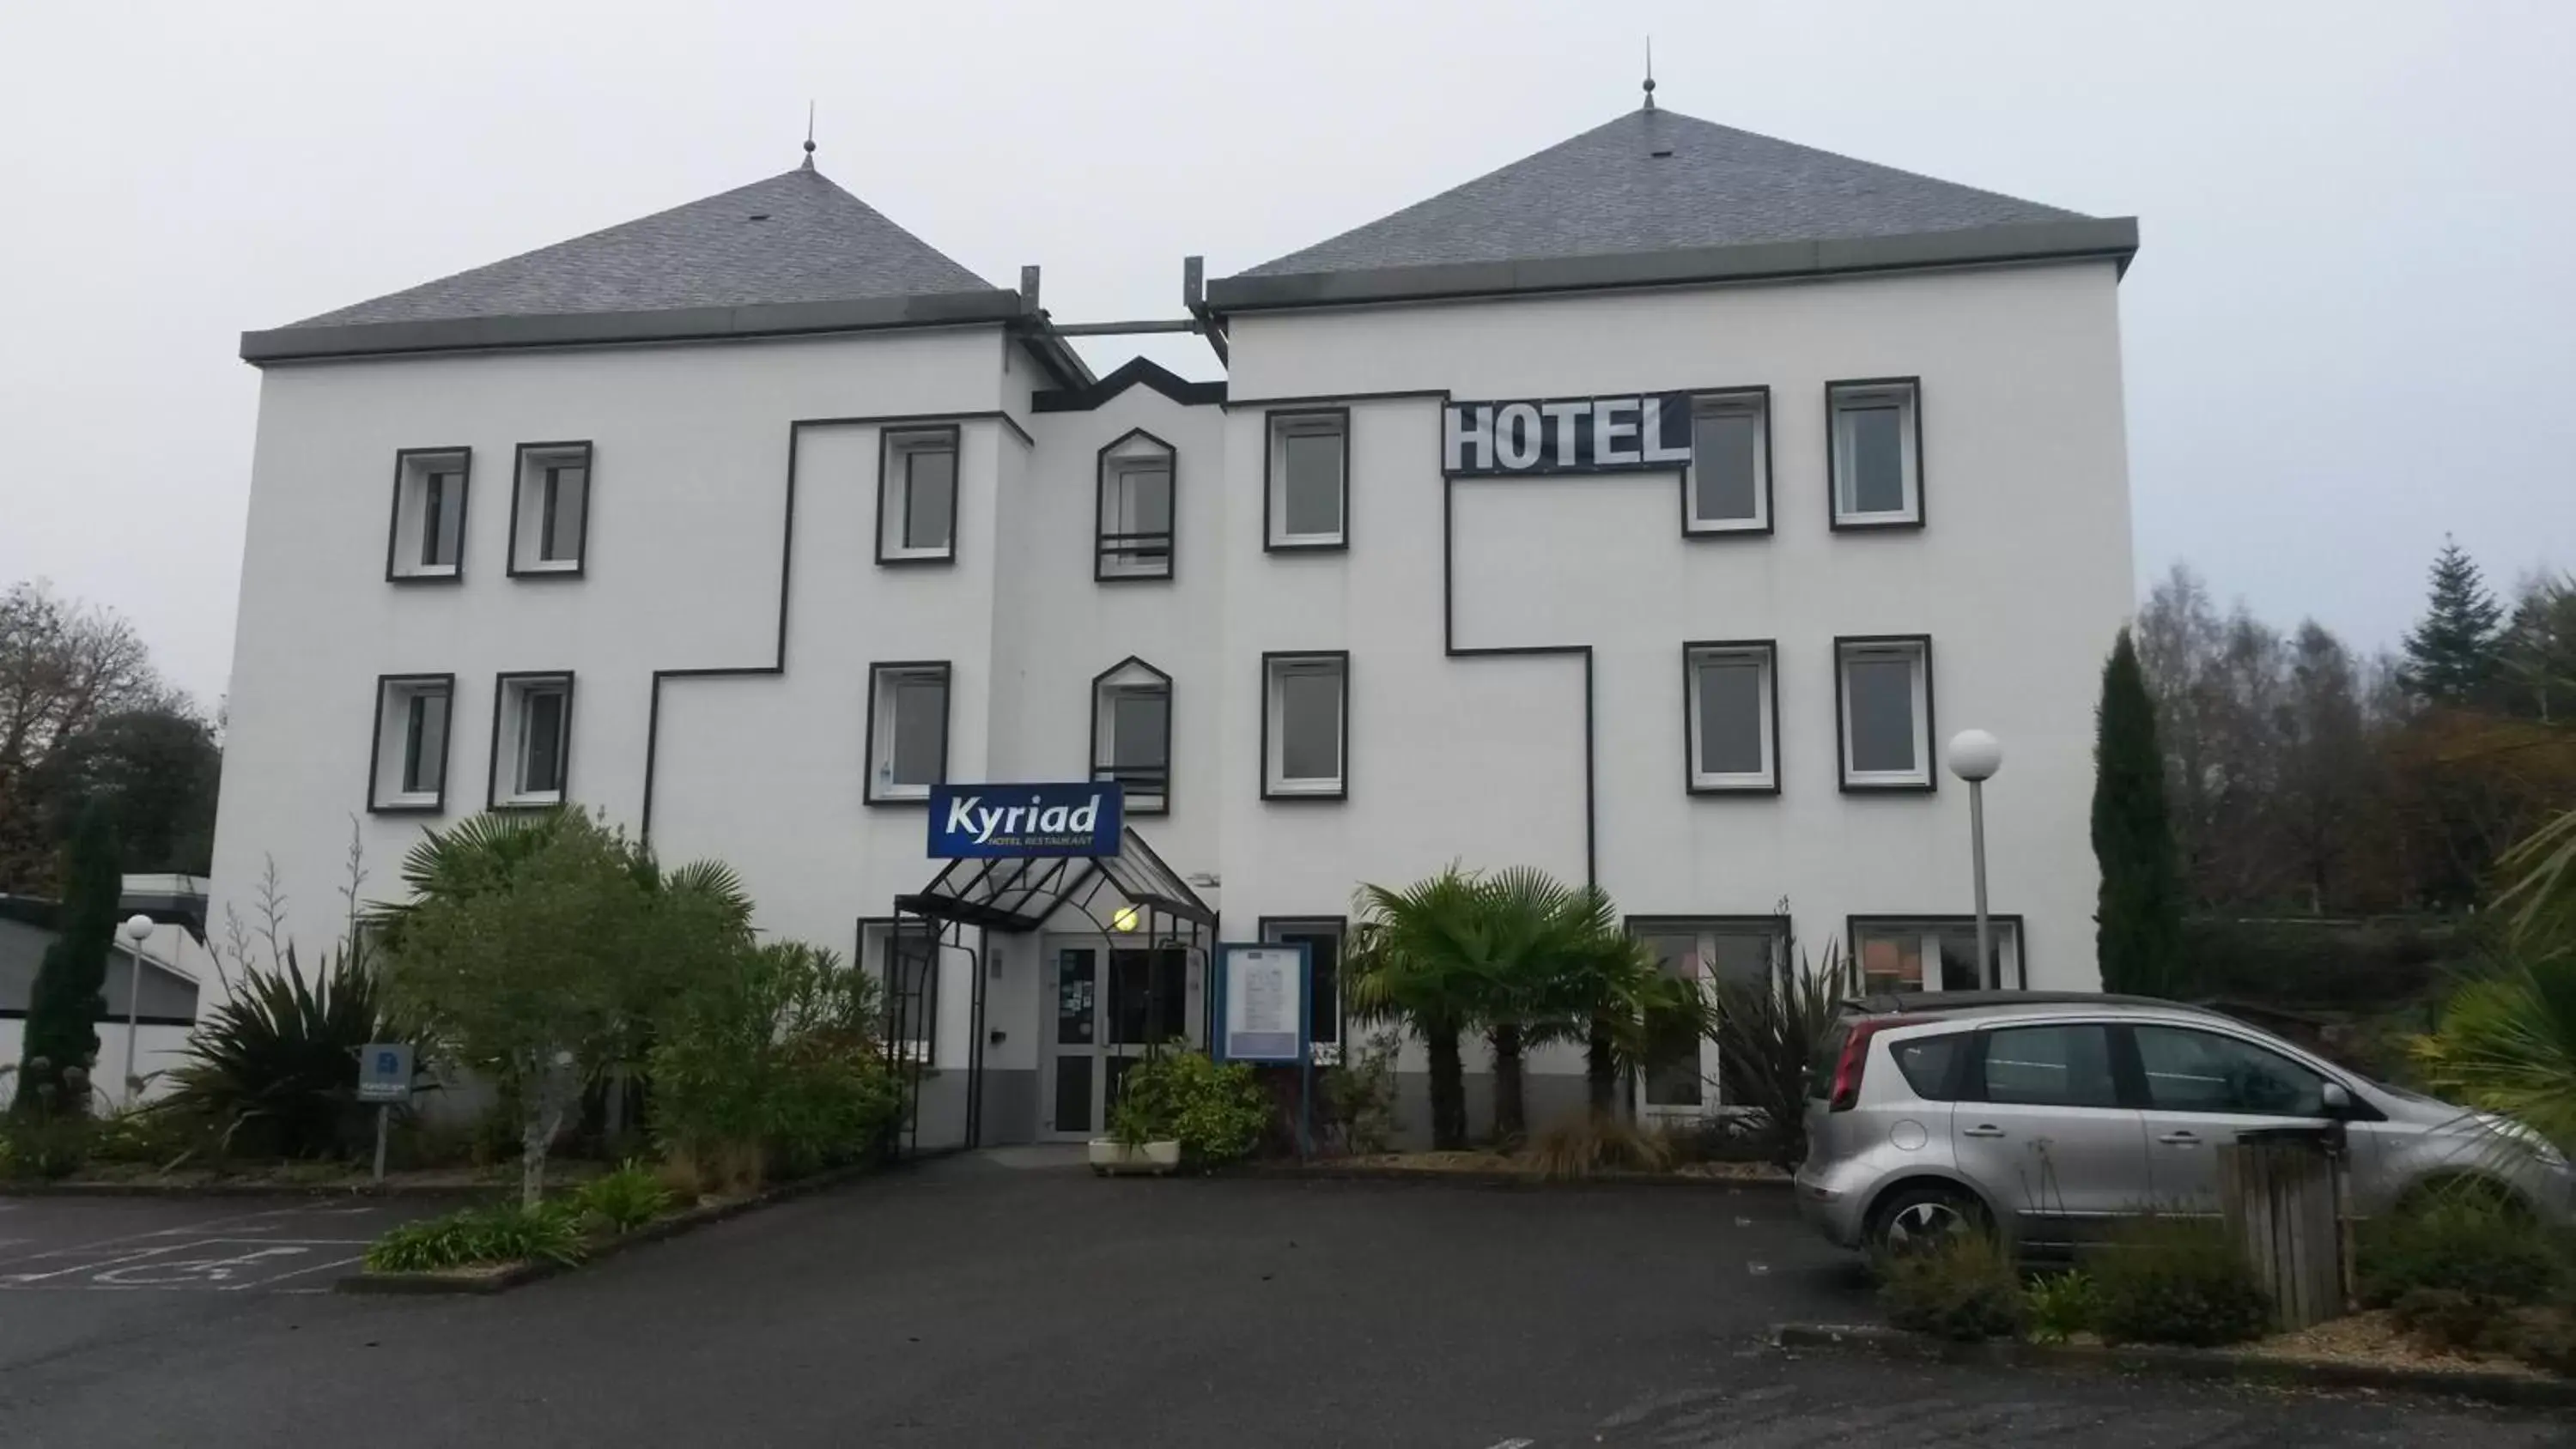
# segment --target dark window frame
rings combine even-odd
[[[506,671],[496,674],[487,780],[487,811],[537,811],[560,808],[573,802],[570,790],[570,765],[573,754],[576,677],[572,669]],[[514,801],[498,792],[498,766],[506,751],[502,728],[513,684],[558,681],[563,685],[563,713],[560,727],[559,782],[556,801]],[[515,742],[506,746],[508,753],[516,769]]]
[[[388,532],[385,572],[387,582],[399,584],[455,584],[464,581],[469,535],[473,449],[468,445],[442,447],[401,448],[396,451]],[[458,460],[457,503],[457,558],[451,571],[435,573],[405,572],[399,565],[399,546],[407,478],[415,460],[454,458]]]
[[[1282,554],[1348,552],[1353,531],[1351,473],[1352,433],[1351,410],[1346,407],[1298,407],[1273,409],[1263,412],[1262,458],[1263,546],[1265,553]],[[1282,485],[1277,475],[1284,455],[1282,424],[1329,417],[1338,421],[1340,444],[1340,528],[1336,537],[1328,542],[1282,542],[1275,498]]]
[[[1697,390],[1688,394],[1692,409],[1693,462],[1681,469],[1678,498],[1681,536],[1688,541],[1770,537],[1776,529],[1776,456],[1771,389],[1767,383],[1750,385]],[[1695,521],[1693,495],[1698,473],[1696,453],[1697,420],[1702,403],[1720,403],[1756,399],[1760,422],[1761,470],[1761,523],[1757,526],[1700,524]]]
[[[1928,522],[1928,458],[1924,441],[1925,396],[1920,375],[1829,380],[1825,385],[1826,459],[1825,488],[1830,532],[1857,533],[1923,530]],[[1839,392],[1899,388],[1909,389],[1914,468],[1912,517],[1846,521],[1839,507],[1836,443],[1836,399]]]
[[[1176,446],[1143,427],[1131,428],[1097,451],[1095,470],[1095,527],[1094,582],[1106,584],[1141,583],[1169,583],[1177,578],[1177,518],[1179,483]],[[1141,550],[1150,550],[1155,534],[1114,535],[1107,530],[1107,504],[1112,467],[1142,460],[1139,453],[1112,456],[1138,440],[1160,451],[1168,480],[1167,529],[1161,536],[1163,569],[1159,572],[1108,572],[1106,566],[1113,555],[1132,558]]]
[[[1261,800],[1268,802],[1343,802],[1349,798],[1351,759],[1350,704],[1352,691],[1351,660],[1349,650],[1265,650],[1260,658],[1259,697],[1260,722],[1258,760]],[[1339,765],[1336,787],[1331,790],[1274,790],[1270,759],[1273,672],[1275,664],[1333,660],[1340,668]]]
[[[366,809],[371,815],[443,815],[446,789],[454,753],[457,694],[455,673],[407,673],[381,674],[376,677],[368,763]],[[399,686],[443,686],[448,700],[448,723],[440,749],[440,785],[429,803],[386,803],[381,789],[384,713],[388,695]]]
[[[1783,740],[1780,727],[1779,690],[1779,652],[1776,639],[1685,641],[1682,645],[1682,688],[1681,715],[1685,794],[1703,797],[1760,797],[1781,795],[1783,782]],[[1759,651],[1763,657],[1769,720],[1769,779],[1767,784],[1709,785],[1699,782],[1696,730],[1698,703],[1696,692],[1697,655],[1722,652],[1747,654]]]
[[[1351,922],[1348,914],[1282,914],[1257,917],[1255,937],[1262,944],[1287,944],[1272,937],[1273,930],[1292,931],[1307,935],[1322,934],[1319,928],[1330,927],[1339,941],[1334,966],[1334,1016],[1332,1044],[1341,1049],[1347,1057],[1350,1026],[1343,967],[1351,937]],[[1313,986],[1309,982],[1309,1013],[1311,1030]]]
[[[1837,635],[1832,644],[1837,777],[1842,793],[1858,795],[1912,795],[1937,793],[1941,774],[1937,725],[1937,686],[1932,635],[1925,634]],[[1917,740],[1923,747],[1925,769],[1922,781],[1854,781],[1850,760],[1846,703],[1845,654],[1853,648],[1918,646],[1921,660],[1923,713]]]
[[[507,578],[535,580],[572,580],[584,577],[589,559],[587,535],[596,497],[595,447],[590,439],[517,444],[515,451],[511,493],[511,510],[505,568]],[[550,460],[540,466],[556,467],[579,466],[584,474],[584,496],[580,525],[576,533],[571,567],[520,567],[521,515],[528,487],[527,472],[532,454],[543,455]]]
[[[931,787],[947,781],[954,710],[955,670],[951,660],[899,660],[869,662],[864,739],[862,804],[875,808],[927,808],[927,790],[920,796],[880,796],[876,790],[877,757],[876,748],[881,683],[887,673],[938,673],[942,683],[942,706],[940,730],[938,779]]]
[[[880,567],[952,567],[957,561],[965,486],[963,463],[962,424],[955,422],[929,422],[921,424],[890,424],[879,427],[877,443],[877,485],[875,490],[874,561]],[[948,545],[943,551],[888,553],[889,485],[894,476],[888,462],[899,450],[908,456],[915,451],[936,452],[936,447],[898,447],[903,440],[943,437],[953,461]],[[909,489],[910,473],[908,461],[901,481]],[[904,518],[909,519],[910,501],[908,490],[904,502]]]
[[[1848,950],[1856,990],[1864,989],[1859,936],[1861,929],[1903,926],[1963,926],[1972,930],[1976,919],[1973,913],[1925,913],[1877,912],[1847,914],[1843,939]],[[2020,984],[2002,987],[2027,991],[2030,978],[2029,946],[2024,913],[1989,911],[1987,918],[1998,939],[2007,927],[2013,934],[2013,961]]]
[[[1100,721],[1103,710],[1103,694],[1114,676],[1127,672],[1132,667],[1140,669],[1161,683],[1165,703],[1163,777],[1159,791],[1161,803],[1153,808],[1139,808],[1130,803],[1122,807],[1127,814],[1146,816],[1168,815],[1171,811],[1174,733],[1172,714],[1176,701],[1172,676],[1140,657],[1132,654],[1092,677],[1090,684],[1090,732],[1087,750],[1089,780],[1117,779],[1115,764],[1102,761]]]

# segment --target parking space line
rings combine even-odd
[[[269,1277],[243,1283],[224,1285],[216,1291],[238,1292],[256,1288],[268,1288],[275,1284],[302,1275],[363,1262],[364,1252],[351,1256],[313,1264]]]
[[[306,1211],[301,1205],[225,1215],[166,1228],[127,1233],[25,1255],[16,1261],[25,1261],[71,1253],[115,1248],[126,1244],[144,1242],[156,1238],[190,1234],[203,1234],[216,1229],[255,1223],[260,1219]],[[0,1268],[7,1268],[13,1260],[0,1259]]]

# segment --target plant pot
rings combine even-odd
[[[1180,1160],[1180,1146],[1176,1140],[1151,1141],[1134,1148],[1108,1138],[1094,1138],[1089,1143],[1089,1162],[1096,1173],[1103,1175],[1165,1175],[1176,1171]]]

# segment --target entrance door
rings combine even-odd
[[[1105,1136],[1125,1072],[1153,1045],[1189,1046],[1195,1014],[1190,1008],[1192,963],[1182,946],[1104,948],[1095,937],[1091,942],[1050,942],[1047,1059],[1043,1080],[1046,1134],[1065,1139]]]

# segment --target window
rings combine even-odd
[[[1974,918],[1962,916],[1897,918],[1852,917],[1847,935],[1859,960],[1863,991],[1956,991],[1986,989],[2020,989],[2025,985],[2019,916],[1988,916],[1993,959],[1990,981],[1977,970]]]
[[[1095,580],[1170,579],[1174,572],[1174,509],[1175,449],[1155,436],[1138,428],[1103,449],[1100,456]]]
[[[1266,547],[1274,551],[1310,548],[1339,548],[1347,546],[1348,413],[1338,410],[1268,414],[1265,511]]]
[[[2009,1028],[1987,1032],[1981,1069],[1982,1100],[1991,1103],[2070,1107],[2112,1108],[2119,1105],[2110,1061],[2108,1028],[2097,1024],[2068,1024]]]
[[[1953,1072],[1959,1047],[1969,1039],[1967,1033],[1951,1033],[1911,1039],[1891,1045],[1891,1055],[1908,1084],[1918,1097],[1932,1101],[1954,1101]]]
[[[461,578],[470,458],[470,449],[401,450],[397,455],[392,521],[390,528],[387,578],[396,581],[451,581]]]
[[[1123,786],[1125,811],[1132,814],[1165,814],[1169,807],[1171,732],[1171,680],[1167,674],[1132,656],[1093,679],[1092,780],[1117,780]]]
[[[882,564],[953,562],[960,431],[954,426],[885,431],[880,460],[877,562]]]
[[[1771,792],[1779,788],[1776,761],[1776,699],[1773,681],[1774,645],[1769,641],[1688,644],[1684,645],[1688,788],[1692,793]]]
[[[453,674],[382,677],[378,682],[368,808],[377,812],[416,811],[434,813],[442,808],[453,699]]]
[[[1346,794],[1347,694],[1348,653],[1264,654],[1264,713],[1263,718],[1264,798],[1344,798]]]
[[[1259,939],[1270,944],[1306,944],[1310,949],[1310,1023],[1319,1065],[1338,1065],[1342,1031],[1342,1013],[1339,986],[1340,957],[1347,928],[1345,917],[1261,918]]]
[[[1931,790],[1938,787],[1932,760],[1932,698],[1929,677],[1930,640],[1926,636],[1844,638],[1836,640],[1838,713],[1842,787],[1846,790]]]
[[[881,987],[886,1036],[898,1056],[931,1065],[937,1036],[939,943],[927,923],[917,919],[889,920],[862,920],[859,952],[863,970],[876,977]]]
[[[509,571],[512,577],[542,575],[578,576],[584,568],[592,447],[586,442],[520,445],[513,503]]]
[[[950,666],[945,662],[876,664],[871,667],[867,782],[864,797],[868,804],[926,801],[930,787],[944,779],[947,757]]]
[[[566,798],[573,678],[569,673],[501,674],[496,692],[492,794],[494,808],[550,806],[562,803]]]
[[[1923,520],[1919,382],[1911,378],[1828,383],[1828,450],[1834,529],[1920,525]]]
[[[1684,529],[1688,534],[1763,533],[1770,531],[1770,469],[1767,421],[1768,388],[1702,395],[1693,401],[1691,462],[1684,480]]]
[[[2145,1078],[2149,1107],[2159,1111],[2312,1118],[2325,1116],[2322,1075],[2277,1053],[2233,1037],[2188,1028],[2139,1025],[2131,1030]]]
[[[1670,979],[1726,987],[1769,989],[1777,983],[1784,961],[1788,928],[1780,917],[1640,918],[1629,922],[1630,932],[1654,951],[1662,974]],[[1723,1101],[1721,1065],[1715,1043],[1706,1041],[1695,1025],[1676,1024],[1646,1043],[1645,1065],[1639,1076],[1640,1107],[1652,1111],[1695,1111]]]

